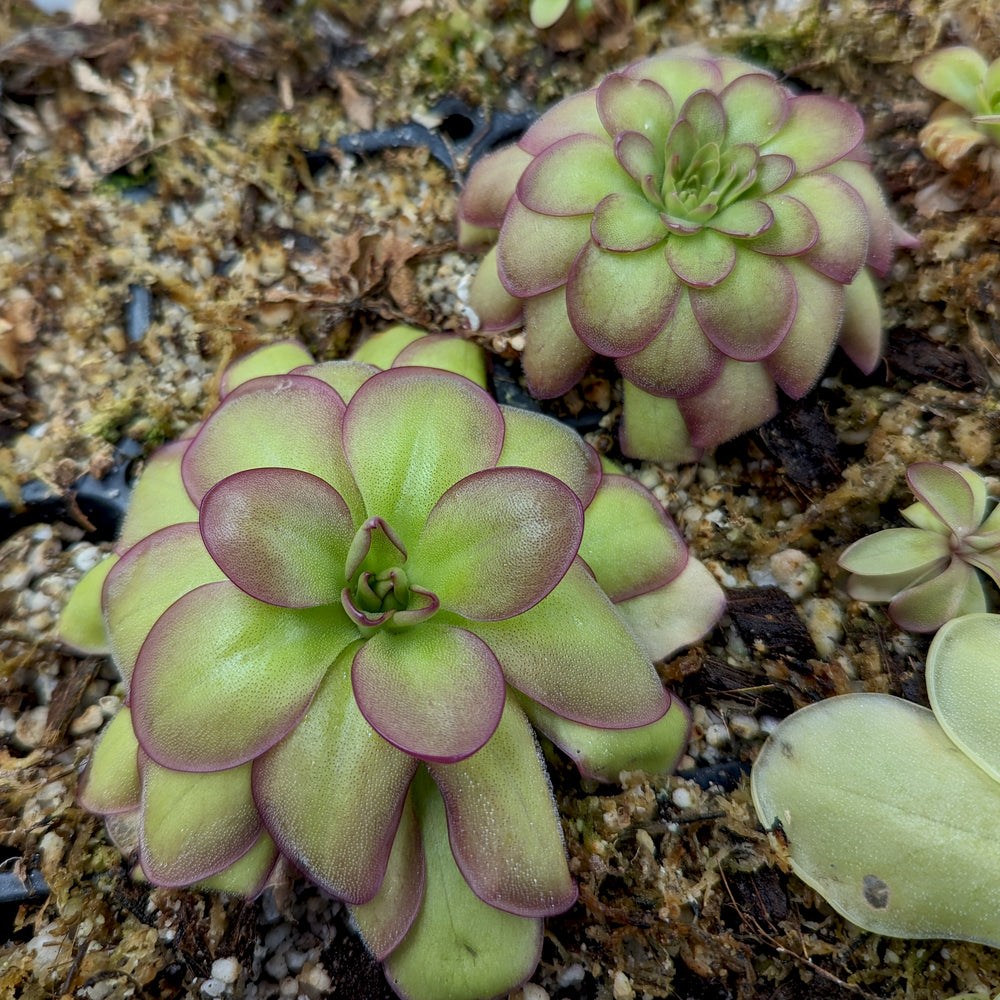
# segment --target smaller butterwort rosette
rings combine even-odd
[[[470,303],[486,331],[524,326],[523,366],[530,390],[542,398],[559,396],[579,381],[595,355],[613,358],[626,383],[621,447],[628,455],[664,461],[683,461],[774,416],[779,390],[798,399],[817,381],[837,343],[864,372],[873,370],[881,353],[882,331],[875,279],[888,271],[897,239],[886,205],[860,149],[864,122],[849,104],[820,95],[796,96],[768,73],[737,60],[682,50],[639,61],[588,91],[564,100],[545,113],[517,143],[477,163],[459,202],[459,239],[465,249],[489,248],[471,289]]]
[[[946,98],[946,102],[936,109],[927,125],[920,132],[921,149],[948,170],[953,170],[969,151],[984,144],[1000,147],[1000,57],[989,63],[975,50],[963,45],[941,49],[919,60],[912,69],[918,81],[930,90]]]
[[[888,614],[897,625],[912,632],[933,632],[955,617],[989,610],[983,575],[1000,586],[1000,506],[988,513],[988,490],[982,477],[970,469],[951,463],[916,463],[907,469],[907,480],[918,501],[901,512],[911,526],[884,530],[854,542],[840,557],[840,565],[851,573],[846,588],[854,599],[872,602],[889,602]]]
[[[565,910],[577,897],[535,731],[565,750],[587,776],[613,781],[622,769],[670,770],[686,740],[687,712],[663,687],[652,663],[710,630],[722,611],[722,592],[706,569],[689,555],[677,529],[651,493],[602,460],[577,434],[547,417],[497,405],[485,391],[481,349],[465,341],[397,327],[366,344],[353,359],[316,364],[300,344],[278,343],[237,361],[222,375],[220,406],[187,437],[154,453],[141,477],[115,553],[82,582],[63,617],[63,634],[82,649],[109,650],[125,684],[126,702],[96,746],[79,793],[126,850],[134,843],[141,875],[158,885],[201,885],[254,895],[282,857],[331,894],[350,903],[367,942],[401,996],[433,999],[441,974],[455,983],[454,997],[491,997],[528,978],[538,960],[542,917]]]

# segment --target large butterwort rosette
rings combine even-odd
[[[665,461],[685,460],[772,417],[778,408],[777,388],[798,399],[816,382],[837,343],[864,372],[873,371],[881,352],[881,318],[874,277],[885,274],[893,254],[896,231],[860,148],[863,120],[848,104],[820,95],[795,96],[767,73],[740,61],[679,51],[641,61],[551,108],[513,145],[481,161],[472,172],[459,203],[460,242],[467,250],[490,246],[470,293],[470,304],[488,332],[524,326],[523,368],[532,393],[543,398],[560,396],[579,380],[596,354],[614,358],[626,384],[621,446],[629,455]]]
[[[124,845],[134,829],[141,873],[152,882],[258,892],[281,855],[330,893],[350,903],[367,942],[402,996],[478,998],[505,992],[530,975],[538,959],[542,917],[565,910],[577,897],[534,728],[570,754],[585,775],[612,780],[624,768],[671,769],[684,743],[688,716],[663,687],[651,662],[700,637],[721,614],[722,593],[706,569],[690,557],[676,529],[652,494],[608,465],[575,433],[547,417],[497,405],[478,383],[448,368],[483,379],[480,349],[457,338],[425,337],[404,328],[374,342],[353,360],[315,364],[300,345],[279,343],[237,362],[222,377],[222,403],[191,435],[155,453],[141,478],[115,554],[83,581],[64,618],[63,633],[82,648],[109,649],[125,683],[128,700],[99,742],[80,794]]]

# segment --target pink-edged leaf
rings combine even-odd
[[[962,615],[985,612],[987,608],[983,586],[975,570],[956,556],[943,572],[898,594],[890,603],[888,609],[889,616],[899,627],[911,632],[928,633],[937,631],[945,622]]]
[[[712,143],[721,143],[726,136],[726,114],[718,94],[708,90],[700,90],[693,93],[685,102],[681,108],[679,118],[689,121],[701,145]]]
[[[251,795],[249,765],[207,773],[185,773],[161,767],[140,752],[139,763],[142,785],[140,861],[144,876],[155,884],[165,886],[185,886],[217,874],[241,857],[251,848],[262,832],[262,825]]]
[[[157,620],[178,598],[204,584],[225,580],[225,575],[206,550],[196,522],[163,528],[132,547],[112,569],[104,583],[102,602],[111,654],[127,688],[130,683],[140,649]]]
[[[979,98],[980,88],[990,67],[982,56],[969,46],[951,46],[942,48],[919,60],[914,64],[913,74],[922,85],[958,104],[971,113],[980,112]]]
[[[572,267],[566,293],[567,312],[572,326],[584,343],[599,354],[612,357],[623,357],[642,349],[661,331],[672,313],[681,290],[681,283],[668,265],[661,247],[623,254],[605,251],[592,242],[588,242]]]
[[[317,378],[289,374],[255,379],[236,388],[204,424],[191,443],[182,461],[182,474],[189,493],[198,504],[211,487],[231,474],[253,468],[282,467],[309,472],[328,482],[342,497],[355,516],[360,512],[360,498],[341,449],[337,446],[341,433],[345,404],[336,391]]]
[[[730,237],[711,229],[703,228],[689,234],[675,234],[666,244],[666,258],[675,274],[689,286],[700,287],[713,287],[725,280],[733,270],[737,259],[737,247]]]
[[[626,132],[637,133],[647,138],[657,147],[661,149],[676,115],[676,110],[672,100],[663,87],[651,80],[632,78],[620,72],[606,76],[597,89],[597,111],[608,134],[614,138]]]
[[[756,174],[753,184],[746,190],[749,196],[761,198],[767,195],[779,191],[792,177],[796,171],[796,165],[790,157],[779,154],[764,154],[759,156],[756,167]]]
[[[510,203],[497,246],[497,268],[500,281],[510,295],[523,299],[542,294],[565,284],[574,261],[582,248],[590,241],[591,213],[573,217],[556,217],[532,212],[515,197]]]
[[[900,574],[909,574],[908,586],[918,579],[943,570],[950,558],[950,544],[946,536],[914,527],[889,528],[863,537],[847,547],[838,559],[839,565],[850,573],[865,577],[877,578]]]
[[[661,219],[659,211],[641,195],[627,194],[611,194],[602,200],[596,208],[591,226],[591,234],[594,241],[602,249],[620,252],[634,252],[652,247],[666,239],[668,232]]]
[[[449,842],[444,803],[431,777],[421,768],[414,779],[414,798],[426,862],[426,884],[419,912],[404,940],[386,957],[385,977],[402,1000],[443,997],[442,984],[449,984],[449,994],[452,998],[505,996],[528,979],[537,966],[541,954],[542,919],[517,916],[486,904],[474,894],[457,866]]]
[[[183,439],[165,445],[153,452],[145,461],[145,465],[133,491],[121,530],[115,544],[115,550],[120,554],[150,534],[169,525],[196,521],[199,513],[186,490],[181,475],[181,461],[191,441]]]
[[[646,724],[660,717],[666,709],[668,698],[650,662],[583,561],[578,559],[553,591],[544,600],[526,612],[507,621],[469,624],[470,628],[485,641],[498,658],[509,684],[558,714],[586,724],[616,729]]]
[[[585,510],[591,502],[602,479],[601,460],[594,448],[577,433],[559,421],[545,415],[515,407],[501,405],[506,427],[503,449],[497,463],[498,467],[520,466],[548,473],[571,488]]]
[[[380,369],[374,364],[348,359],[339,359],[294,369],[290,374],[307,376],[318,379],[333,388],[346,404],[360,386]],[[368,346],[372,341],[368,341],[364,346]]]
[[[475,226],[499,230],[509,200],[513,195],[522,172],[533,159],[532,155],[515,144],[499,150],[477,161],[470,174],[458,202],[457,215]]]
[[[962,554],[965,561],[977,568],[991,578],[995,585],[1000,586],[1000,548],[995,547],[986,551]]]
[[[308,609],[285,609],[261,603],[226,581],[204,585],[184,595],[160,616],[140,652],[132,679],[131,702],[133,725],[145,753],[165,767],[193,771],[208,771],[237,766],[259,755],[283,737],[300,720],[324,674],[339,652],[358,635],[340,604]]]
[[[354,362],[374,366],[379,369],[389,368],[396,357],[403,349],[427,336],[424,330],[405,324],[397,324],[393,326],[369,336],[353,351],[350,357]]]
[[[423,532],[411,550],[408,571],[414,581],[438,594],[442,608],[475,620],[501,620],[522,613],[546,596],[557,584],[575,558],[583,532],[583,514],[580,501],[567,484],[544,472],[526,468],[493,468],[468,476],[449,489],[429,514]]]
[[[513,699],[508,699],[499,725],[488,743],[474,756],[453,764],[432,764],[427,767],[441,793],[447,812],[449,840],[455,860],[468,885],[488,905],[523,916],[547,916],[562,912],[574,903],[578,892],[569,873],[560,825],[544,766],[528,721]]]
[[[763,362],[780,388],[794,399],[800,398],[818,381],[836,344],[844,311],[844,287],[794,260],[785,261],[795,281],[798,304],[794,320],[785,338]]]
[[[122,706],[98,738],[79,783],[77,797],[81,806],[91,812],[105,815],[131,811],[139,807],[141,794],[138,761],[139,745],[132,728],[130,710]]]
[[[852,187],[862,198],[868,215],[870,226],[870,237],[866,262],[881,278],[886,275],[891,264],[895,248],[894,225],[882,192],[869,167],[865,164],[846,159],[830,165],[826,171],[839,177]]]
[[[267,833],[261,833],[259,837],[244,854],[230,865],[213,875],[196,883],[194,888],[212,892],[222,892],[240,895],[248,899],[253,900],[262,893],[275,869],[279,857],[276,845]]]
[[[916,498],[928,507],[954,532],[972,532],[979,526],[985,513],[986,492],[982,489],[977,497],[967,479],[953,468],[944,464],[928,462],[920,462],[909,465],[905,476]]]
[[[508,292],[501,281],[497,267],[497,246],[490,249],[481,262],[469,292],[468,305],[475,312],[480,324],[479,328],[486,332],[501,332],[517,326],[521,323],[524,301]]]
[[[352,579],[359,570],[375,573],[394,566],[401,566],[407,559],[406,547],[391,526],[380,517],[372,517],[363,523],[358,529],[351,542],[347,555],[344,574],[347,579]]]
[[[222,400],[237,387],[257,377],[286,374],[301,366],[314,364],[314,360],[307,348],[299,341],[284,340],[257,349],[229,364],[222,373],[219,386],[219,396]]]
[[[709,288],[694,288],[690,290],[692,310],[706,337],[727,357],[736,361],[753,362],[766,357],[783,341],[795,318],[798,300],[797,286],[791,271],[778,259],[758,254],[744,247],[738,252],[735,265],[725,281]]]
[[[284,855],[325,891],[354,904],[371,901],[381,886],[405,800],[417,762],[382,739],[365,720],[354,701],[350,681],[351,664],[360,643],[347,647],[325,676],[304,718],[284,739],[254,761],[252,771],[253,794],[263,822]]]
[[[383,517],[407,544],[417,537],[431,508],[449,488],[465,476],[496,464],[503,442],[503,418],[495,402],[485,391],[467,379],[441,370],[407,367],[389,369],[374,376],[359,389],[348,406],[343,425],[343,446],[369,515]]]
[[[556,142],[573,135],[584,134],[601,137],[607,134],[601,122],[597,109],[595,88],[564,99],[545,112],[525,133],[517,143],[518,147],[533,155],[537,155]]]
[[[774,193],[766,197],[766,203],[773,213],[774,221],[772,226],[754,238],[752,245],[754,251],[781,257],[797,256],[814,247],[819,237],[819,227],[815,217],[801,201],[781,193]]]
[[[643,78],[655,81],[670,95],[676,107],[680,108],[694,92],[701,89],[720,90],[725,85],[718,63],[714,60],[693,55],[671,52],[664,55],[652,57],[635,62],[624,70],[625,74],[634,78]]]
[[[524,304],[524,320],[525,348],[520,358],[529,390],[537,398],[545,399],[558,397],[566,393],[582,378],[595,355],[594,351],[581,341],[570,323],[566,305],[566,285],[526,300]]]
[[[884,343],[880,299],[871,273],[865,269],[845,288],[843,321],[837,343],[857,367],[866,374],[873,372],[882,357]]]
[[[260,469],[247,470],[228,477],[209,490],[202,502],[200,516],[201,535],[210,554],[229,579],[249,595],[268,604],[291,608],[305,608],[336,602],[345,583],[344,564],[355,533],[350,511],[338,493],[325,481],[309,473],[291,469]]]
[[[615,603],[665,586],[682,571],[688,559],[687,548],[676,526],[653,495],[639,483],[623,475],[605,475],[596,496],[586,512],[585,528],[579,551],[602,588]]]
[[[850,284],[858,275],[867,260],[871,228],[864,201],[855,189],[835,175],[827,172],[805,176],[798,176],[787,184],[782,192],[801,201],[817,220],[820,233],[815,244],[801,255],[802,259],[819,272],[843,284]]]
[[[697,461],[701,454],[701,448],[692,444],[689,429],[676,399],[658,397],[627,380],[623,383],[624,409],[619,434],[622,453],[630,457],[671,464]]]
[[[369,902],[352,906],[351,913],[368,948],[377,961],[382,961],[401,943],[415,920],[422,900],[426,878],[426,866],[419,825],[410,792],[406,800],[392,846],[383,880],[376,896]]]
[[[444,624],[426,623],[415,629],[397,632],[382,629],[373,634],[353,658],[352,685],[359,709],[377,733],[404,752],[425,761],[456,761],[478,751],[496,730],[503,708],[506,687],[499,662],[485,643],[467,630]]]
[[[86,571],[74,587],[58,619],[57,632],[59,639],[65,644],[86,655],[104,656],[110,653],[110,644],[102,608],[102,592],[106,578],[119,559],[116,554],[110,553],[98,563]]]
[[[616,364],[623,377],[646,392],[654,395],[679,398],[702,392],[716,379],[723,365],[724,356],[703,333],[693,313],[687,289],[683,289],[675,309],[663,330],[642,350],[630,356],[617,359]]]
[[[707,224],[712,230],[731,237],[743,239],[755,239],[770,229],[774,222],[774,213],[766,202],[749,199],[745,199],[732,202],[716,214]]]
[[[642,189],[647,199],[651,192],[658,194],[663,179],[664,169],[664,158],[662,144],[658,148],[644,135],[637,132],[623,132],[616,137],[614,146],[616,157],[623,168]]]
[[[484,349],[474,342],[452,334],[429,334],[414,342],[400,352],[392,363],[392,367],[412,366],[437,368],[464,376],[483,388],[487,386],[487,361]]]
[[[730,83],[720,94],[720,100],[726,116],[727,126],[726,132],[728,144],[749,143],[759,147],[768,141],[781,129],[788,115],[789,99],[786,91],[770,75],[762,73],[744,73]]]
[[[688,560],[680,574],[663,587],[616,603],[616,610],[637,637],[649,657],[654,660],[666,659],[678,650],[699,640],[713,628],[725,610],[726,602],[724,592],[704,565],[692,558]]]
[[[794,161],[799,175],[822,168],[840,159],[856,148],[863,138],[864,125],[859,113],[847,103],[824,95],[808,94],[791,97],[788,103],[788,114],[780,130],[771,140],[763,144],[761,149],[762,153],[787,155]]]
[[[694,447],[712,447],[762,424],[777,412],[778,406],[775,384],[764,366],[757,363],[748,363],[727,358],[717,380],[701,394],[677,400],[677,404],[690,433],[690,444]]]
[[[675,698],[671,699],[669,708],[660,719],[641,727],[624,730],[611,730],[587,726],[564,719],[521,695],[515,695],[532,724],[573,760],[584,777],[608,783],[618,782],[621,771],[645,771],[651,775],[668,774],[673,771],[684,750],[690,727],[690,716],[682,702]]]
[[[516,191],[517,199],[529,210],[547,216],[569,217],[592,213],[599,201],[610,193],[638,193],[638,185],[622,168],[615,156],[613,144],[607,139],[585,134],[576,134],[561,140],[548,147],[527,166],[518,181]]]

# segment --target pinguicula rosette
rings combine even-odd
[[[525,327],[522,363],[529,388],[538,398],[559,397],[579,380],[596,354],[613,358],[624,380],[623,450],[630,456],[681,462],[770,418],[778,409],[777,387],[798,399],[817,381],[837,343],[864,372],[873,371],[882,350],[881,316],[875,277],[887,273],[899,235],[861,149],[863,119],[848,103],[818,94],[796,96],[765,71],[739,60],[679,50],[635,63],[548,110],[517,143],[477,163],[459,200],[459,241],[466,250],[490,248],[471,287],[470,304],[486,332]]]
[[[988,495],[985,480],[974,471],[954,463],[926,463],[912,464],[907,471],[907,480],[918,501],[900,512],[912,526],[883,530],[854,542],[841,554],[839,565],[851,573],[846,588],[854,599],[872,602],[889,602],[888,614],[897,625],[912,632],[934,632],[946,622],[958,616],[987,611],[987,599],[980,570],[1000,586],[1000,506],[987,515]]]
[[[63,635],[83,649],[108,649],[125,682],[126,702],[96,746],[79,795],[127,849],[131,829],[144,878],[162,886],[199,885],[253,895],[265,885],[280,855],[328,892],[349,903],[367,943],[401,997],[466,1000],[504,993],[529,977],[538,962],[544,916],[564,911],[577,897],[534,727],[571,756],[584,774],[611,781],[625,768],[672,769],[686,739],[687,713],[662,686],[652,661],[704,635],[722,613],[722,593],[649,491],[607,464],[574,432],[548,417],[497,405],[481,386],[486,368],[479,348],[458,338],[425,337],[404,328],[372,341],[352,360],[316,364],[300,344],[274,344],[234,363],[222,377],[220,406],[190,435],[154,453],[138,483],[114,554],[81,582],[63,617]]]
[[[920,134],[921,148],[948,170],[954,169],[962,158],[976,146],[987,144],[1000,147],[1000,57],[989,63],[976,51],[968,47],[958,46],[939,50],[921,59],[915,64],[913,72],[918,81],[930,90],[949,99],[938,107]]]

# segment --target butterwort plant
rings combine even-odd
[[[418,1000],[470,1000],[507,992],[532,974],[540,953],[543,917],[566,910],[577,897],[535,729],[567,753],[585,776],[613,781],[624,768],[672,769],[686,739],[687,713],[663,687],[652,662],[704,635],[722,613],[722,592],[708,571],[692,557],[658,501],[566,427],[542,415],[497,405],[486,390],[481,349],[456,337],[427,336],[404,326],[372,340],[351,360],[315,363],[301,344],[277,343],[239,360],[222,375],[219,405],[193,432],[153,454],[137,486],[113,555],[82,580],[63,617],[63,636],[86,651],[109,650],[125,684],[126,702],[101,738],[81,782],[80,797],[126,850],[134,844],[142,876],[163,886],[194,885],[255,895],[282,858],[352,908],[358,927],[398,994]]]
[[[854,599],[872,602],[888,602],[889,617],[902,628],[916,632],[934,632],[952,618],[989,610],[984,581],[988,577],[1000,586],[1000,507],[987,513],[990,503],[985,480],[977,472],[958,464],[925,462],[912,464],[905,475],[917,501],[900,511],[910,525],[878,531],[853,543],[841,554],[839,565],[850,572],[846,590]]]
[[[817,381],[837,343],[864,372],[872,372],[881,354],[882,334],[876,279],[886,273],[902,232],[895,227],[861,148],[864,126],[858,111],[842,101],[818,94],[795,95],[768,72],[736,59],[679,49],[637,62],[549,109],[518,142],[477,163],[459,200],[459,243],[467,250],[488,249],[470,290],[470,304],[487,332],[524,327],[522,364],[529,388],[538,398],[558,397],[579,381],[596,355],[613,358],[624,380],[623,450],[631,456],[681,462],[770,418],[778,409],[778,390],[798,399]]]

